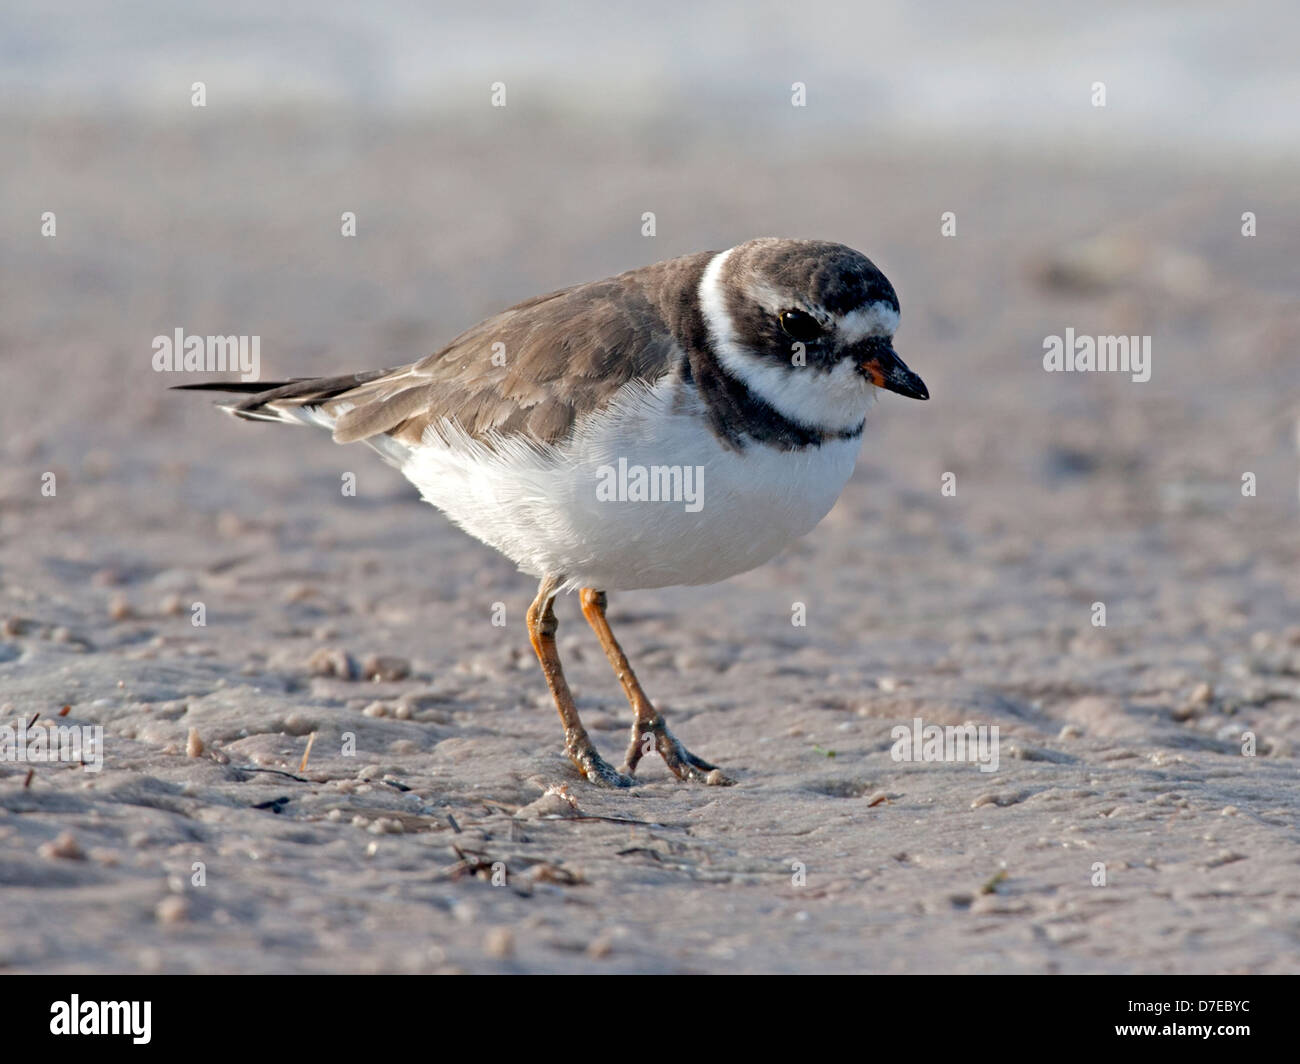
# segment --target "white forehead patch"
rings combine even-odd
[[[892,337],[899,325],[900,315],[894,307],[882,301],[878,301],[864,308],[855,309],[842,317],[838,322],[837,331],[843,341],[851,343],[873,336]]]

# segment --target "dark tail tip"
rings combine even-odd
[[[169,390],[189,390],[247,394],[257,394],[281,388],[305,378],[299,378],[294,380],[282,381],[218,381],[177,385],[171,386]]]

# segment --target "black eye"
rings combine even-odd
[[[808,313],[795,309],[782,311],[779,316],[780,325],[784,332],[794,340],[804,342],[810,342],[819,338],[823,332],[822,327],[818,321]]]

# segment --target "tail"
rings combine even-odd
[[[333,377],[313,378],[297,378],[286,381],[244,381],[210,382],[173,386],[173,390],[208,391],[249,395],[245,400],[218,404],[219,408],[236,417],[245,420],[317,425],[332,430],[334,417],[318,409],[321,404],[336,398],[360,385],[385,375],[390,370],[377,370]]]

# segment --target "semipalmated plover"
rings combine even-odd
[[[606,591],[711,583],[754,568],[812,529],[831,508],[854,469],[868,409],[878,388],[925,400],[929,392],[891,348],[900,308],[891,283],[865,256],[839,243],[768,238],[667,261],[525,301],[474,326],[435,354],[400,368],[283,382],[211,383],[185,387],[252,394],[222,408],[242,419],[303,423],[328,429],[337,443],[365,441],[459,526],[541,581],[527,616],[529,634],[565,729],[565,752],[590,782],[628,787],[639,761],[653,746],[678,779],[732,782],[677,741],[640,686],[606,619]],[[574,589],[635,713],[631,739],[621,772],[602,759],[581,723],[557,654],[554,597]]]

